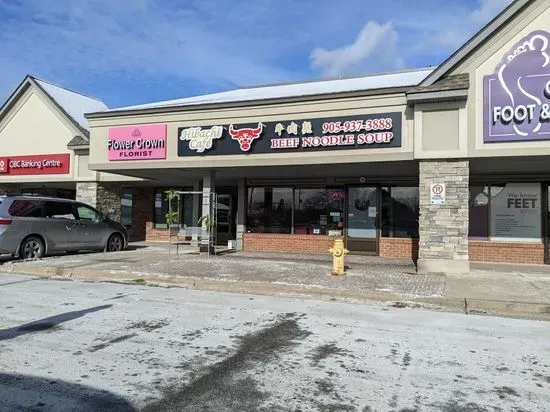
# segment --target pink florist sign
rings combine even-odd
[[[166,159],[166,139],[167,129],[166,124],[151,124],[149,125],[128,126],[111,128],[108,131],[108,157],[109,161]]]

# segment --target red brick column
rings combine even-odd
[[[132,226],[130,232],[130,241],[142,241],[147,239],[147,235],[153,226],[154,188],[133,188],[132,205]]]

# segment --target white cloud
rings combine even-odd
[[[326,76],[336,76],[359,70],[376,70],[382,67],[395,69],[404,67],[404,63],[399,54],[397,46],[398,35],[391,22],[382,25],[373,21],[369,21],[362,29],[353,43],[331,50],[320,48],[314,49],[310,56],[312,68],[319,70]]]
[[[470,15],[470,19],[475,23],[481,24],[485,24],[493,18],[512,2],[512,0],[480,0],[480,4],[478,9],[474,10]]]

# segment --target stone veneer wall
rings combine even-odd
[[[87,182],[78,182],[76,190],[76,200],[91,205],[115,221],[120,221],[121,217],[121,183]]]
[[[419,272],[469,272],[468,236],[469,216],[469,162],[465,160],[442,160],[440,161],[421,161],[419,165],[419,188],[420,194],[419,205],[420,209],[419,224],[419,253],[418,268]],[[434,183],[444,183],[446,187],[446,203],[442,205],[432,205],[430,201],[430,185]]]

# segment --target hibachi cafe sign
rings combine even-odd
[[[484,81],[484,143],[519,141],[550,140],[550,33],[539,30],[531,33],[515,44],[504,56],[491,75],[485,76]]]
[[[389,147],[401,147],[402,113],[395,112],[378,114],[351,116],[336,118],[328,118],[244,124],[217,125],[204,127],[186,127],[178,129],[178,156],[206,155],[208,154],[223,155],[254,153],[297,152],[304,151],[355,149]]]

